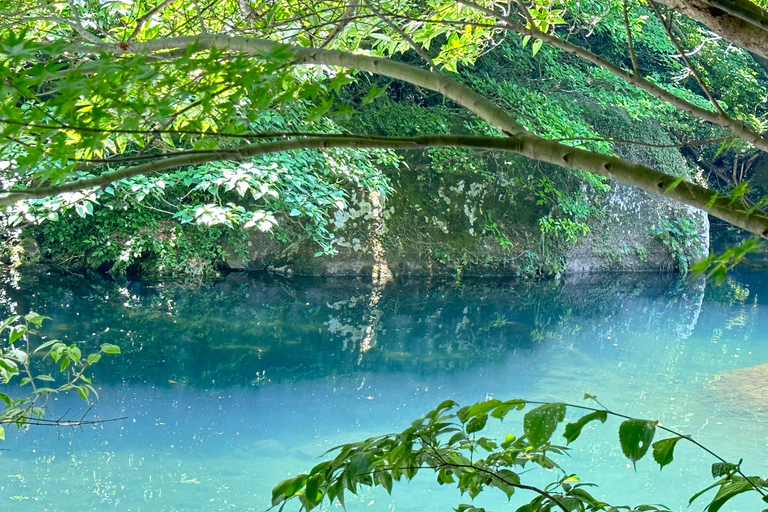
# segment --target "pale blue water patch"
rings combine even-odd
[[[90,347],[106,341],[122,345],[124,356],[102,362],[95,377],[102,397],[92,413],[104,419],[127,415],[127,420],[77,430],[40,428],[10,433],[0,453],[5,473],[0,480],[0,505],[26,511],[181,511],[266,510],[271,488],[280,480],[311,468],[331,446],[401,429],[447,397],[465,404],[490,397],[564,400],[580,403],[583,392],[594,393],[610,409],[656,420],[695,437],[732,460],[744,456],[747,473],[768,475],[766,416],[768,401],[734,389],[742,384],[732,371],[768,363],[768,333],[761,275],[740,275],[716,290],[662,275],[589,277],[563,282],[470,281],[459,284],[404,280],[380,289],[359,280],[278,279],[260,276],[231,275],[227,280],[192,291],[172,285],[95,283],[41,277],[34,287],[9,292],[21,308],[34,309],[54,317],[46,332]],[[673,464],[660,472],[650,458],[639,461],[636,473],[620,453],[616,421],[587,432],[575,443],[571,458],[561,460],[566,470],[601,485],[595,493],[617,503],[663,502],[674,510],[684,510],[690,493],[709,484],[710,456],[680,443]],[[375,511],[447,510],[470,499],[435,484],[432,476],[396,488],[392,498],[377,490],[348,501],[348,510]],[[51,417],[82,410],[79,400],[66,398],[52,403]],[[477,502],[498,511],[518,508],[490,492]],[[745,498],[722,510],[757,509],[759,502]],[[521,416],[504,425],[519,434]],[[691,510],[704,508],[702,499]]]

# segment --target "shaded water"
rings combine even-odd
[[[728,372],[768,363],[764,275],[736,275],[724,287],[704,289],[703,284],[678,281],[674,276],[652,274],[587,276],[560,283],[481,280],[462,282],[400,280],[383,288],[355,279],[288,279],[232,273],[226,280],[193,291],[173,284],[86,282],[74,277],[42,276],[20,289],[5,287],[4,303],[22,312],[34,310],[52,317],[44,334],[93,348],[106,341],[120,345],[124,355],[101,360],[94,375],[102,397],[93,414],[103,418],[126,416],[126,420],[77,431],[36,428],[19,433],[10,429],[0,457],[5,472],[0,478],[0,506],[27,511],[181,511],[266,510],[272,485],[315,464],[322,453],[337,444],[402,429],[447,397],[465,404],[490,397],[562,400],[579,403],[584,392],[596,394],[607,407],[633,416],[651,418],[692,435],[731,460],[743,457],[749,474],[767,474],[768,406],[755,383],[768,371]],[[585,433],[562,464],[566,470],[601,485],[595,494],[618,504],[663,503],[678,511],[684,509],[692,492],[709,484],[711,458],[690,446],[678,445],[673,465],[660,472],[651,459],[639,461],[636,474],[621,455],[614,422]],[[432,476],[395,488],[392,498],[379,491],[363,491],[359,499],[347,499],[348,510],[447,510],[470,499],[435,484]],[[52,417],[83,409],[79,400],[63,398],[52,403]],[[489,491],[476,502],[497,511],[517,509]],[[758,509],[757,498],[745,499],[723,510]],[[522,417],[505,424],[519,434]],[[692,509],[704,508],[700,499]]]

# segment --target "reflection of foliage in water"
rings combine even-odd
[[[102,365],[99,383],[126,380],[197,386],[262,385],[269,382],[342,375],[360,371],[385,370],[428,372],[460,371],[480,362],[502,361],[510,354],[531,353],[550,343],[574,342],[584,323],[596,318],[613,318],[626,301],[638,296],[662,297],[657,303],[674,303],[691,288],[670,275],[643,276],[641,288],[637,278],[583,278],[573,283],[487,279],[466,280],[462,285],[451,281],[401,279],[382,288],[360,279],[318,278],[292,278],[231,273],[226,279],[193,290],[174,283],[115,282],[102,280],[88,282],[73,276],[37,276],[38,282],[26,292],[7,287],[6,294],[14,297],[20,311],[32,308],[54,318],[46,334],[69,342],[82,340],[86,348],[107,342],[123,347],[121,360]],[[620,325],[603,322],[607,328],[622,329]]]

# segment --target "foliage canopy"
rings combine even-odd
[[[765,35],[765,11],[745,0],[722,2],[549,2],[442,1],[418,2],[359,0],[310,2],[213,1],[209,3],[72,1],[49,3],[15,0],[0,15],[0,38],[2,98],[0,143],[6,225],[21,226],[55,220],[68,208],[83,217],[93,214],[95,204],[124,209],[140,205],[150,217],[160,213],[177,226],[196,225],[273,229],[291,221],[300,223],[327,254],[335,251],[327,225],[331,209],[345,207],[348,186],[379,195],[389,190],[379,166],[396,164],[400,157],[391,151],[447,147],[476,151],[516,152],[529,158],[614,179],[693,205],[761,237],[768,233],[768,216],[761,211],[768,201],[751,194],[744,173],[727,176],[717,187],[617,158],[611,143],[652,144],[642,140],[620,140],[613,134],[592,134],[566,119],[554,124],[545,100],[522,94],[501,93],[492,76],[478,80],[460,72],[486,54],[521,45],[542,63],[575,59],[589,71],[589,83],[570,84],[587,95],[601,81],[616,92],[609,101],[641,116],[658,118],[701,166],[717,175],[720,165],[707,165],[725,151],[736,168],[768,149],[764,101],[768,96],[764,48],[753,43]],[[397,86],[438,92],[451,107],[460,106],[477,119],[472,127],[428,133],[382,135],[351,133],[349,119]],[[139,242],[127,253],[140,252],[152,244]],[[181,236],[176,227],[167,230],[172,238]],[[110,254],[112,262],[131,255]],[[189,243],[198,235],[185,231]]]

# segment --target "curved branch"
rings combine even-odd
[[[665,23],[662,15],[659,9],[652,0],[649,4],[663,26],[670,41],[675,47],[684,62],[693,75],[700,88],[702,89],[720,116],[727,117],[727,115],[724,111],[696,68],[692,63],[672,32],[671,27],[674,13],[670,13],[670,20],[669,24]]]
[[[330,33],[319,47],[324,49],[333,42],[336,37],[347,25],[354,17],[358,6],[358,0],[350,0],[345,10],[339,18]]]
[[[235,149],[217,151],[205,154],[181,155],[126,168],[94,177],[60,185],[8,192],[0,197],[0,205],[15,203],[20,200],[47,197],[62,193],[103,186],[114,181],[184,166],[199,165],[215,161],[230,160],[237,161],[271,153],[304,149],[320,150],[338,148],[370,148],[403,150],[445,146],[487,150],[495,150],[515,152],[532,159],[549,163],[573,170],[583,170],[632,185],[657,195],[662,195],[683,203],[702,209],[719,218],[764,238],[768,238],[768,214],[750,209],[703,187],[638,164],[634,164],[615,157],[571,147],[530,134],[524,134],[505,138],[456,135],[435,135],[407,138],[346,137],[342,138],[302,138],[250,145]]]
[[[237,51],[242,53],[259,55],[268,54],[279,50],[288,51],[294,56],[293,65],[319,65],[338,66],[367,72],[409,82],[441,94],[472,112],[507,135],[515,136],[528,133],[526,129],[502,109],[467,86],[449,77],[403,63],[381,58],[330,50],[292,46],[267,40],[220,34],[212,34],[196,37],[182,37],[162,39],[120,46],[119,44],[105,44],[97,46],[75,45],[69,47],[68,51],[83,53],[111,52],[118,55],[128,53],[153,53],[165,50],[176,50],[196,44],[196,51],[212,49]]]
[[[521,25],[491,9],[482,6],[470,0],[456,0],[466,6],[474,8],[498,19],[509,30],[544,40],[553,46],[583,59],[594,64],[633,85],[674,106],[694,116],[730,130],[737,136],[768,153],[768,140],[759,133],[751,129],[743,123],[724,115],[697,106],[679,97],[657,85],[645,79],[638,74],[629,72],[607,60],[581,47],[535,28],[527,28]],[[768,46],[768,37],[765,44]]]
[[[376,8],[370,0],[366,0],[366,3],[371,11],[389,27],[405,40],[408,44],[429,66],[432,71],[437,71],[438,69],[433,60],[420,45],[413,40],[405,31],[396,25],[380,11]]]
[[[628,0],[623,0],[623,16],[626,33],[628,49],[633,68],[634,75],[642,76],[642,74],[638,62],[634,47],[631,28],[629,20],[629,12]]]

